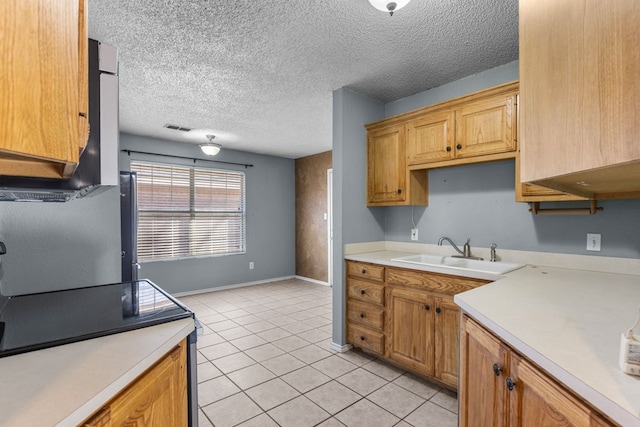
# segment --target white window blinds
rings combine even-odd
[[[245,174],[241,172],[195,168],[182,166],[156,164],[133,161],[130,170],[137,172],[138,208],[139,221],[138,232],[138,257],[141,261],[150,260],[245,253],[245,221],[246,215],[245,192]]]

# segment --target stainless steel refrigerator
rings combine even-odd
[[[135,172],[120,172],[120,193],[121,215],[121,228],[122,282],[138,281],[138,271],[140,267],[137,257],[137,236],[138,224],[137,201],[137,177]]]

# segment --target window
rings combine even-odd
[[[138,213],[139,217],[138,234],[138,259],[142,261],[190,257],[237,254],[245,252],[245,173],[239,172],[147,163],[134,161],[131,165],[131,170],[137,172]]]

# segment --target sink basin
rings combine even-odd
[[[464,269],[499,274],[503,274],[524,267],[524,264],[509,263],[503,262],[492,262],[485,260],[479,260],[462,258],[448,257],[443,258],[443,265],[448,267]]]
[[[392,261],[408,262],[409,263],[431,265],[441,265],[445,257],[436,255],[418,254],[414,255],[392,259]]]
[[[524,267],[524,264],[509,263],[503,262],[492,262],[484,260],[478,260],[465,258],[445,257],[435,255],[419,254],[409,256],[396,258],[391,261],[404,262],[414,264],[443,267],[455,269],[496,274],[503,274]]]

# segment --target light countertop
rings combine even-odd
[[[491,330],[512,347],[540,366],[601,411],[625,427],[640,426],[640,377],[623,374],[618,365],[621,334],[634,324],[640,302],[640,277],[636,276],[547,267],[529,267],[506,274],[506,278],[482,287],[456,295],[454,299],[459,306]]]
[[[457,295],[453,298],[459,306],[492,331],[513,348],[547,371],[602,412],[625,427],[640,426],[640,377],[624,374],[618,367],[620,336],[635,322],[640,302],[640,276],[555,267],[534,266],[530,265],[503,275],[466,274],[441,267],[424,267],[390,260],[411,253],[384,250],[366,253],[351,253],[344,258],[348,259],[419,270],[496,280],[492,283]]]
[[[0,426],[76,426],[102,406],[194,330],[194,320],[188,318],[126,332],[2,358],[0,360]]]

